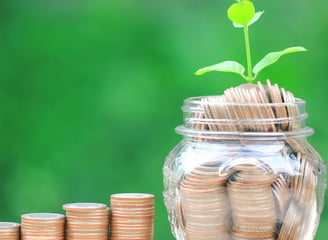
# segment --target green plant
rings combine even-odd
[[[236,28],[243,28],[244,32],[245,44],[247,63],[247,75],[245,75],[246,68],[241,64],[235,61],[226,61],[199,69],[195,74],[197,75],[201,75],[207,72],[216,71],[226,72],[230,72],[235,73],[240,75],[248,82],[254,82],[260,72],[265,68],[274,63],[278,61],[281,56],[291,53],[307,51],[304,47],[292,47],[276,52],[271,52],[266,55],[257,63],[252,68],[252,62],[250,46],[249,35],[249,27],[254,23],[258,21],[264,12],[265,11],[256,12],[254,5],[250,0],[237,0],[237,2],[232,4],[228,9],[227,12],[228,17]]]

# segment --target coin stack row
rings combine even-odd
[[[118,240],[124,239],[135,240],[153,240],[154,234],[154,216],[155,212],[154,201],[154,195],[150,194],[132,193],[126,193],[122,194],[115,194],[111,195],[111,199],[112,209],[109,209],[106,204],[94,203],[74,203],[64,204],[63,208],[66,212],[66,216],[61,214],[53,213],[32,213],[21,215],[21,223],[0,222],[0,240],[42,240],[46,239],[51,240],[84,240],[88,239],[99,240],[117,239]],[[113,218],[110,224],[110,214]],[[111,237],[108,229],[111,229]]]

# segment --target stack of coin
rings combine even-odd
[[[317,215],[316,192],[318,179],[316,175],[313,167],[311,162],[304,158],[304,154],[298,153],[297,158],[298,163],[295,170],[296,170],[297,174],[291,178],[291,188],[289,189],[289,193],[290,197],[289,200],[279,234],[277,240],[292,239],[312,239],[316,227],[313,223]]]
[[[105,204],[93,203],[72,203],[68,204],[64,204],[62,209],[66,210],[66,217],[67,221],[66,232],[66,240],[75,240],[79,239],[82,240],[89,239],[106,240],[108,239],[109,219],[109,208]]]
[[[121,194],[113,194],[110,199],[112,215],[111,226],[111,239],[114,240],[122,239],[137,240],[152,240],[154,233],[154,216],[155,212],[154,203],[154,195],[150,194],[134,193],[123,193]]]
[[[233,216],[232,234],[235,240],[248,240],[261,239],[266,240],[275,239],[276,225],[277,216],[274,198],[271,185],[275,180],[276,178],[272,171],[264,169],[259,166],[246,164],[244,165],[240,165],[233,167],[237,171],[227,185]]]
[[[227,174],[219,174],[218,167],[216,166],[201,166],[196,168],[184,177],[180,185],[181,207],[183,219],[179,219],[183,226],[186,234],[186,238],[190,240],[197,240],[208,239],[225,240],[229,239],[230,215],[230,209],[225,186],[228,176]]]
[[[28,214],[21,215],[22,226],[21,224],[21,234],[22,240],[48,239],[55,240],[63,240],[64,236],[65,216],[61,214],[49,213],[32,213]]]
[[[0,222],[0,239],[3,240],[19,240],[19,234],[20,224],[16,223],[8,222]]]

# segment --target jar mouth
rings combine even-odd
[[[303,99],[297,98],[293,98],[289,101],[283,102],[269,102],[265,103],[261,102],[228,102],[222,94],[217,96],[207,96],[193,97],[185,99],[182,109],[184,116],[184,124],[176,128],[176,132],[185,136],[195,137],[218,138],[251,138],[255,137],[265,139],[273,138],[282,139],[293,137],[304,137],[312,135],[314,130],[306,126],[305,122],[308,116],[305,110],[306,103]]]
[[[239,103],[229,102],[225,102],[224,105],[229,106],[247,106],[251,107],[254,106],[275,107],[285,107],[293,105],[297,106],[299,110],[304,109],[306,105],[306,101],[300,98],[295,98],[295,101],[293,102],[271,103],[273,102],[265,103],[256,103],[248,102]],[[209,96],[203,96],[191,97],[184,100],[184,104],[182,107],[182,112],[198,111],[196,110],[200,111],[204,110],[200,107],[203,103],[205,98],[206,99],[211,98],[222,97],[222,95],[213,95]]]

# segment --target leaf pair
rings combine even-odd
[[[268,54],[257,63],[252,70],[252,72],[256,75],[249,81],[254,81],[255,79],[262,70],[267,67],[271,65],[279,60],[281,56],[292,53],[298,52],[302,52],[307,51],[304,47],[291,47],[281,51],[268,53]],[[201,75],[207,72],[215,71],[226,72],[230,72],[235,73],[240,75],[245,79],[247,80],[247,77],[244,75],[245,71],[245,67],[239,63],[235,61],[225,61],[220,63],[199,69],[195,74],[197,75]]]
[[[296,52],[300,52],[307,51],[304,47],[292,47],[276,52],[272,52],[265,55],[253,68],[252,65],[249,38],[248,27],[259,20],[264,12],[265,11],[256,12],[254,5],[250,0],[237,0],[238,2],[234,3],[228,8],[227,13],[228,17],[232,22],[235,27],[240,28],[244,28],[247,63],[247,68],[248,76],[245,75],[245,67],[241,64],[235,61],[226,61],[213,65],[199,69],[195,74],[197,75],[201,75],[207,72],[216,71],[226,72],[230,72],[235,73],[241,75],[246,81],[250,82],[254,81],[260,72],[265,68],[271,65],[279,60],[281,56],[292,53]]]

